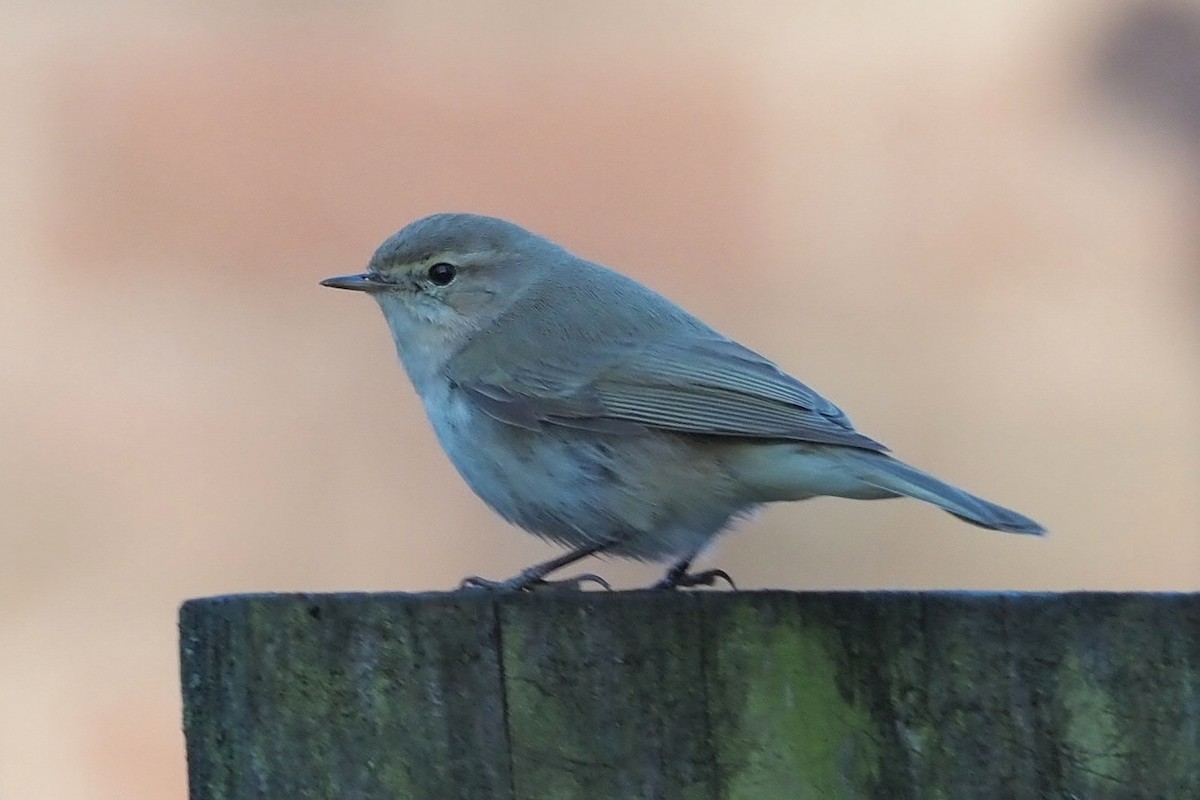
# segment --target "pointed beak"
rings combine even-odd
[[[356,274],[332,277],[321,281],[321,285],[334,288],[368,292],[377,292],[386,288],[389,284],[380,280],[378,276],[371,273]]]

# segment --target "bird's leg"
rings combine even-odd
[[[612,587],[600,576],[592,574],[583,574],[559,581],[546,581],[545,576],[562,567],[599,552],[612,545],[614,541],[589,544],[548,561],[530,566],[514,577],[503,581],[494,581],[475,576],[464,578],[459,585],[460,589],[474,588],[498,591],[528,591],[540,588],[563,588],[582,589],[582,584],[590,581],[598,584],[609,591]]]
[[[719,579],[728,583],[731,589],[736,591],[737,587],[731,577],[724,570],[714,569],[696,573],[688,573],[693,558],[689,557],[674,564],[667,572],[652,588],[657,589],[672,589],[699,586],[713,586]]]

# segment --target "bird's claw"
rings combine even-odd
[[[656,589],[664,589],[669,590],[679,588],[687,588],[699,586],[713,587],[719,579],[727,583],[732,590],[737,591],[736,584],[728,573],[717,568],[696,573],[681,572],[677,574],[669,573],[651,588]]]
[[[498,592],[568,591],[584,591],[584,584],[591,582],[596,584],[607,591],[613,591],[612,587],[603,577],[590,573],[583,574],[559,580],[547,580],[542,575],[522,573],[516,577],[501,581],[495,581],[476,576],[471,576],[463,579],[458,586],[458,590],[470,590],[475,589]]]

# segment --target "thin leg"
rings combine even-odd
[[[725,571],[717,569],[709,570],[697,573],[688,573],[692,559],[689,557],[678,562],[671,567],[660,581],[651,588],[658,589],[672,589],[699,586],[713,586],[717,580],[723,580],[729,584],[730,588],[736,591],[737,587],[731,577]]]
[[[546,581],[545,576],[562,567],[597,553],[614,544],[612,541],[587,545],[550,560],[528,567],[515,577],[502,581],[493,581],[476,576],[466,577],[460,583],[459,588],[477,588],[501,591],[526,591],[540,586],[565,585],[580,589],[583,582],[592,581],[607,589],[612,588],[603,578],[592,574],[585,574],[561,581]]]

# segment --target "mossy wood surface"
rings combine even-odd
[[[191,800],[301,799],[636,800],[995,798],[1200,798],[1200,595],[703,592],[555,593],[509,596],[472,593],[231,596],[189,601],[180,617],[185,728]]]

